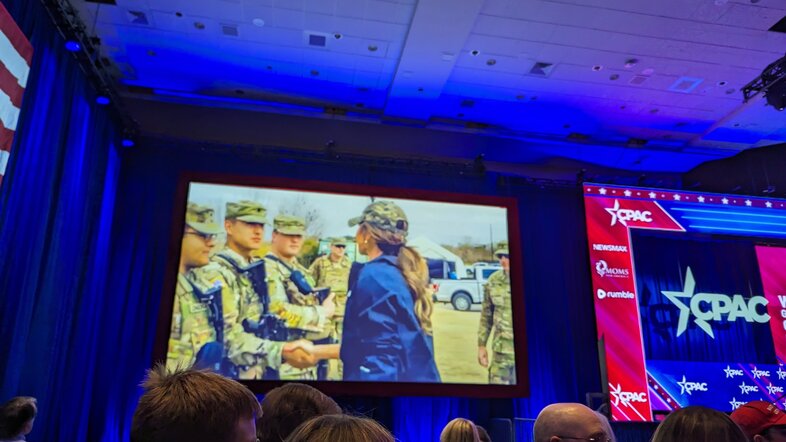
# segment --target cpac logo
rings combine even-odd
[[[784,388],[780,386],[776,386],[772,384],[766,386],[769,395],[780,394],[784,393]]]
[[[610,384],[611,403],[615,406],[619,404],[626,407],[633,408],[631,404],[632,402],[641,403],[647,403],[647,394],[644,392],[639,393],[622,391],[620,383],[616,387]]]
[[[685,375],[683,375],[682,381],[676,383],[681,387],[681,395],[687,394],[691,396],[693,391],[698,391],[707,392],[708,390],[707,383],[703,383],[693,382],[687,381]]]
[[[776,371],[778,378],[780,380],[786,379],[786,371],[783,371],[779,365],[777,373]]]
[[[754,366],[753,370],[752,368],[752,373],[754,377],[754,379],[758,379],[764,377],[769,378],[771,373],[767,370],[762,370],[756,369],[758,368]]]
[[[724,370],[727,379],[729,378],[733,378],[736,376],[743,376],[744,374],[742,369],[732,369],[728,364],[725,370],[724,368]]]
[[[723,319],[730,321],[735,321],[742,317],[746,322],[767,323],[771,318],[766,312],[767,299],[762,296],[754,296],[747,300],[740,294],[729,296],[724,294],[708,293],[695,293],[696,284],[691,269],[687,267],[685,283],[683,291],[661,291],[680,311],[677,330],[678,337],[686,331],[689,319],[693,315],[695,324],[714,339],[714,333],[708,321],[719,321]],[[759,313],[757,306],[762,306],[765,313]],[[689,304],[684,303],[680,298],[685,299]]]
[[[741,390],[741,394],[748,394],[752,392],[759,392],[759,390],[758,386],[752,385],[747,385],[744,381],[738,386]]]
[[[629,269],[609,267],[608,263],[604,260],[600,260],[596,262],[595,269],[598,274],[602,277],[608,276],[618,278],[625,278],[629,277],[630,273]]]
[[[650,223],[652,222],[652,213],[649,211],[643,211],[620,208],[619,200],[615,200],[614,206],[611,208],[604,208],[611,216],[611,226],[615,226],[618,221],[623,226],[627,226],[627,221],[634,221]]]
[[[745,402],[738,401],[737,402],[735,397],[733,397],[731,401],[729,401],[730,404],[732,408],[732,410],[736,410],[737,409],[741,406],[745,404]]]
[[[614,252],[618,252],[627,253],[628,251],[628,245],[622,245],[600,244],[593,244],[593,250],[598,251]]]
[[[597,289],[597,295],[598,299],[611,298],[630,299],[634,299],[634,294],[629,291],[615,291],[617,292],[609,291],[605,291],[601,289]]]

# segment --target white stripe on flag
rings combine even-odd
[[[0,56],[7,68],[17,79],[19,84],[24,88],[26,85],[30,68],[27,64],[26,60],[16,51],[16,49],[4,33],[0,32]]]
[[[2,121],[4,127],[10,130],[16,130],[20,109],[14,106],[9,96],[0,88],[0,121]]]
[[[10,155],[9,151],[0,150],[0,176],[4,175],[6,170],[6,168]]]

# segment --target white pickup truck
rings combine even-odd
[[[465,279],[432,279],[432,283],[434,290],[434,302],[448,302],[452,304],[455,310],[464,311],[470,310],[473,304],[480,304],[483,300],[483,288],[489,276],[493,273],[502,268],[497,264],[479,263],[474,265],[468,271],[472,277]]]

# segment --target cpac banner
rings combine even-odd
[[[730,411],[753,399],[784,402],[783,395],[786,384],[786,369],[782,365],[786,357],[786,271],[786,206],[779,200],[587,184],[584,188],[586,213],[598,335],[604,349],[607,380],[613,419],[627,421],[653,421],[656,415],[690,405],[703,405]]]

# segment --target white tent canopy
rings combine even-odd
[[[407,245],[416,249],[423,257],[433,259],[439,259],[454,263],[456,272],[459,278],[466,278],[467,274],[465,265],[462,259],[457,255],[445,248],[425,237],[418,237],[407,241]]]

